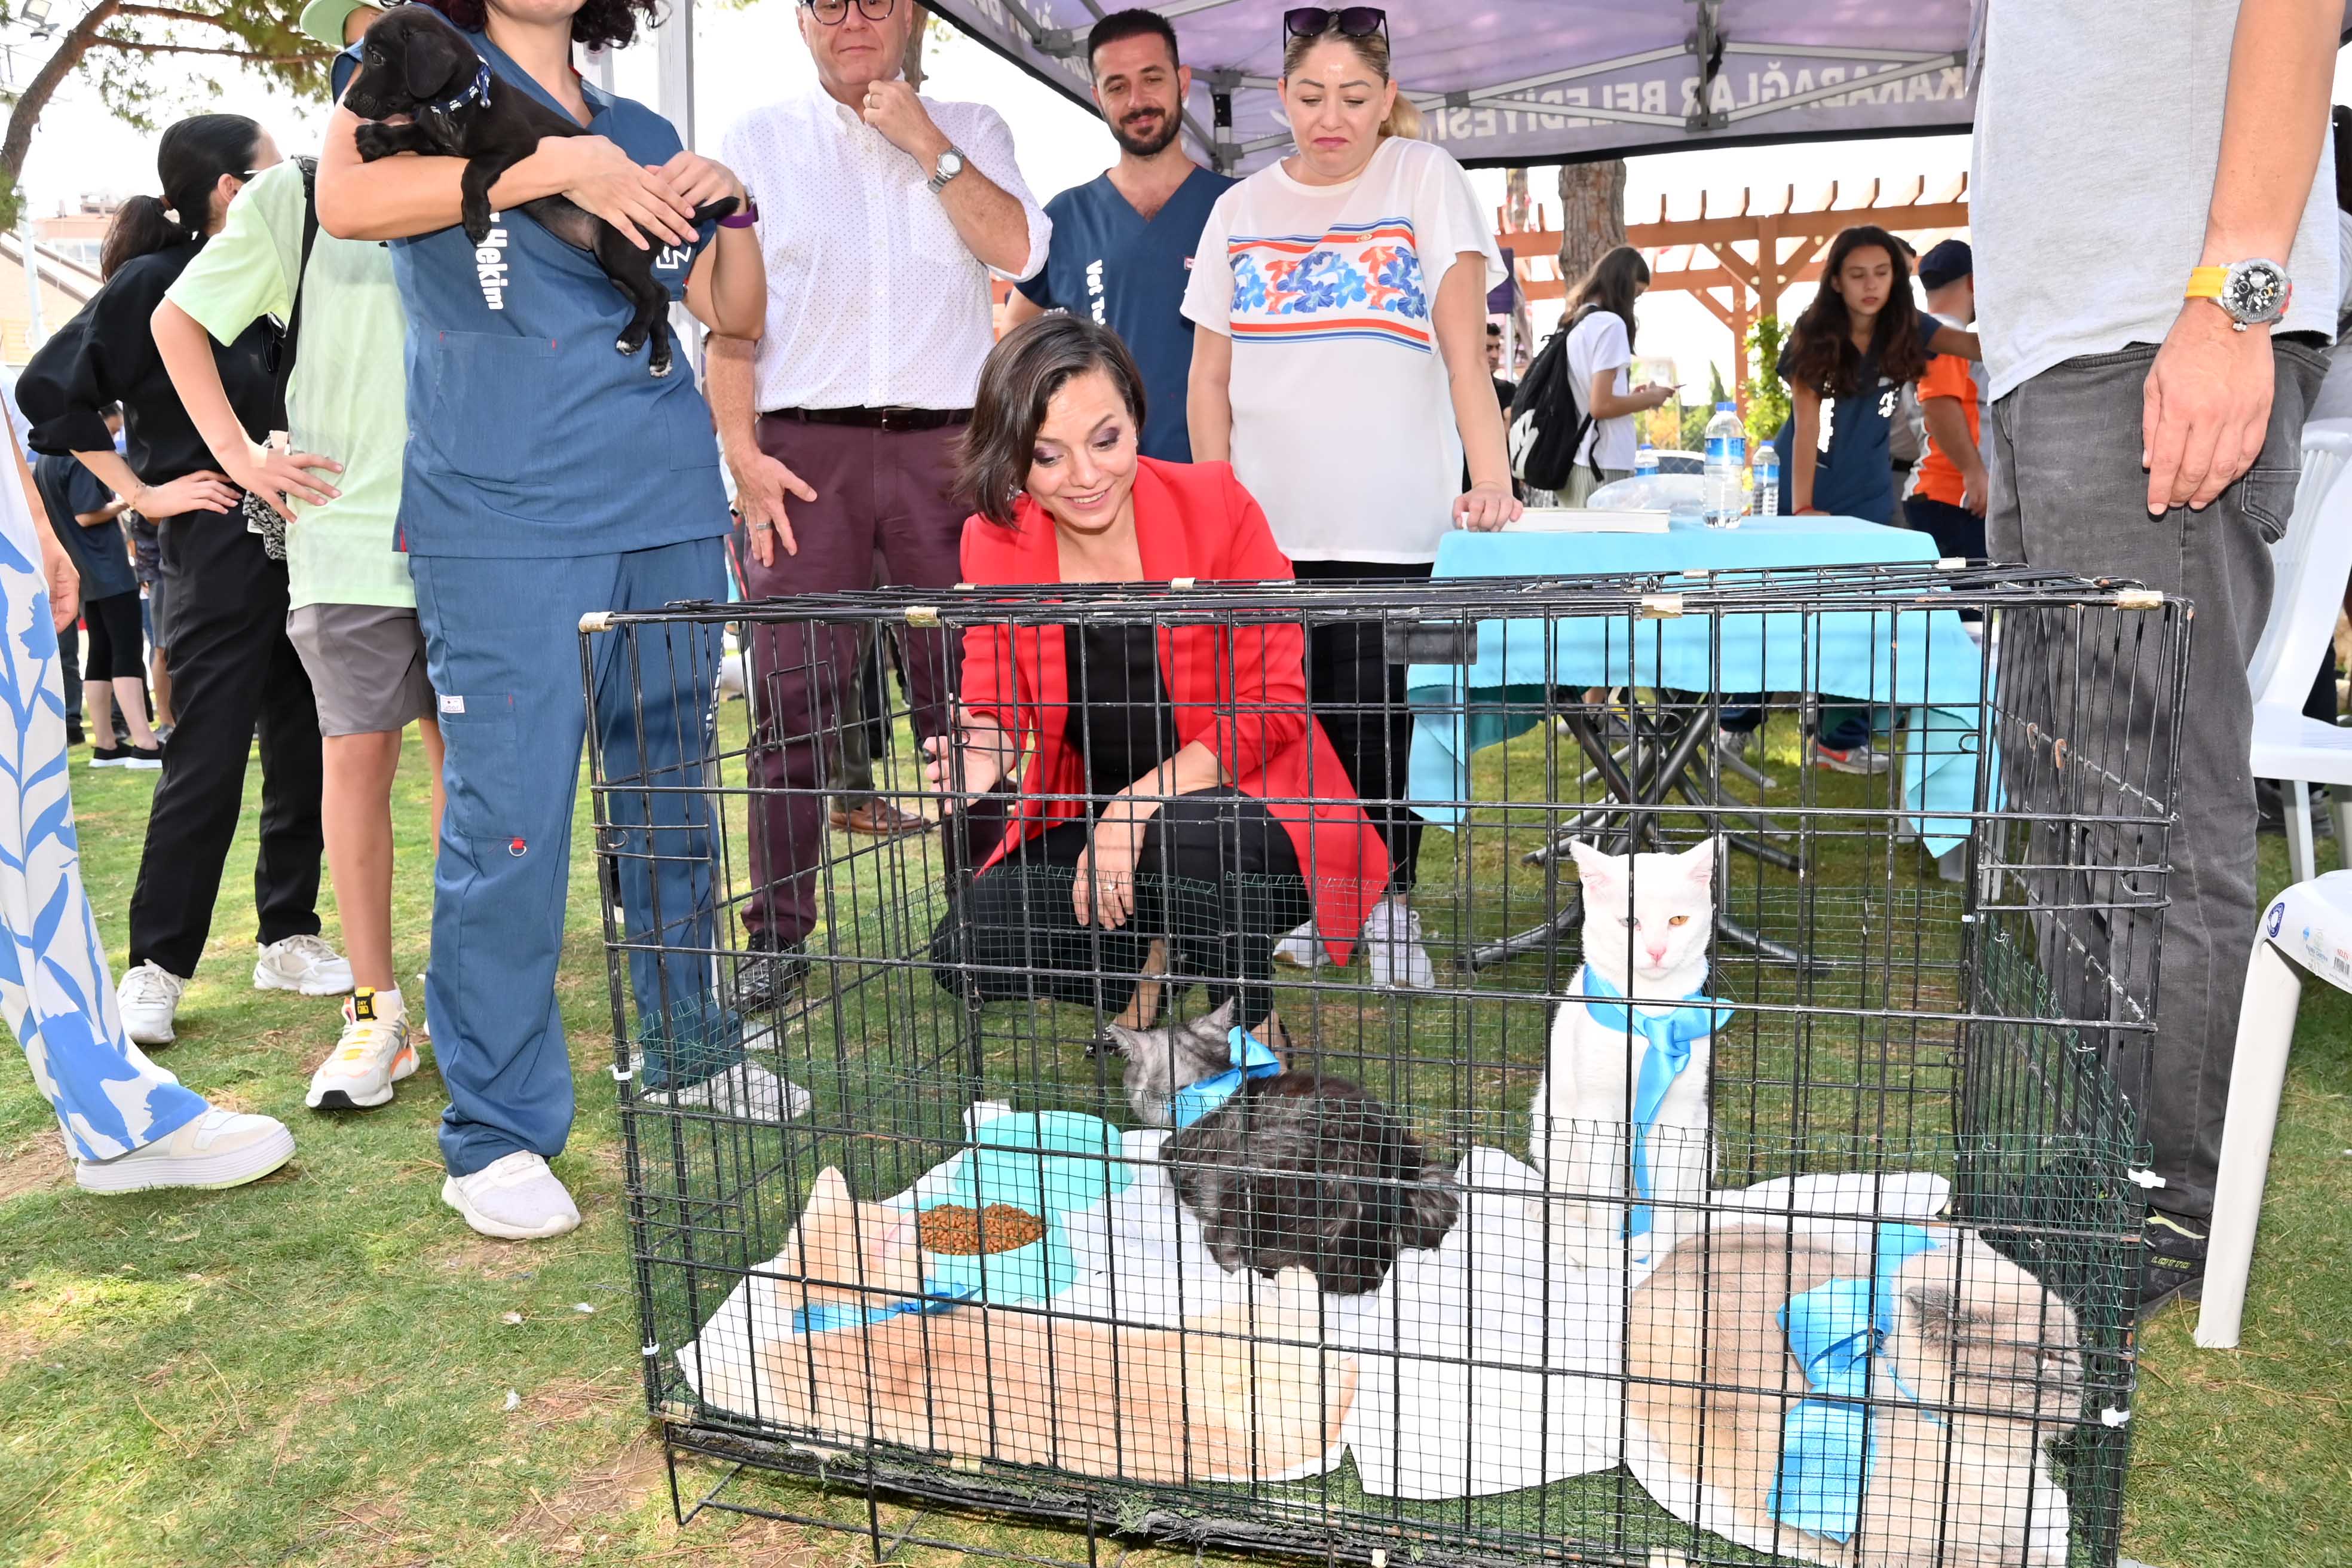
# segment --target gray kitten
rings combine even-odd
[[[1289,1267],[1306,1267],[1328,1293],[1364,1294],[1381,1288],[1401,1249],[1437,1247],[1459,1218],[1458,1191],[1449,1175],[1426,1170],[1422,1146],[1381,1102],[1353,1082],[1308,1071],[1286,1070],[1248,1082],[1222,1106],[1165,1140],[1160,1155],[1182,1202],[1200,1222],[1207,1248],[1227,1272],[1248,1268],[1270,1277]],[[1110,1037],[1128,1058],[1126,1089],[1140,1118],[1165,1126],[1172,1092],[1229,1068],[1233,1003],[1202,1019],[1144,1031],[1111,1026]]]
[[[1223,1072],[1232,1066],[1228,1036],[1236,1022],[1238,998],[1231,999],[1212,1013],[1186,1023],[1164,1024],[1147,1029],[1133,1029],[1112,1024],[1105,1026],[1108,1042],[1126,1058],[1123,1088],[1139,1120],[1148,1126],[1171,1126],[1170,1104],[1178,1090]]]

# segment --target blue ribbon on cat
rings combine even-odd
[[[879,1323],[902,1315],[935,1315],[979,1298],[978,1289],[963,1287],[944,1289],[928,1287],[923,1296],[898,1299],[886,1305],[829,1304],[795,1310],[791,1321],[794,1336],[822,1333],[841,1328]]]
[[[1853,1535],[1859,1520],[1863,1485],[1874,1460],[1869,1397],[1873,1359],[1893,1331],[1895,1276],[1909,1258],[1940,1245],[1923,1227],[1905,1223],[1880,1226],[1873,1279],[1837,1278],[1790,1298],[1777,1317],[1813,1392],[1785,1413],[1779,1468],[1768,1501],[1769,1515],[1781,1523],[1843,1542]],[[1881,1373],[1902,1397],[1916,1405],[1922,1401],[1889,1365]]]
[[[1601,1026],[1619,1033],[1636,1032],[1649,1042],[1639,1067],[1632,1110],[1633,1176],[1637,1199],[1647,1200],[1652,1191],[1647,1145],[1648,1131],[1660,1115],[1665,1096],[1690,1062],[1693,1044],[1716,1031],[1716,1014],[1731,1012],[1729,1005],[1697,991],[1688,995],[1682,1005],[1662,1014],[1643,1013],[1622,1003],[1622,994],[1588,963],[1581,973],[1588,1013]],[[1645,1200],[1629,1208],[1625,1230],[1628,1238],[1645,1236],[1652,1230],[1652,1212]]]
[[[1285,1068],[1272,1049],[1243,1028],[1236,1026],[1227,1032],[1232,1068],[1178,1090],[1171,1100],[1171,1124],[1179,1129],[1190,1127],[1230,1100],[1247,1080],[1276,1076]]]

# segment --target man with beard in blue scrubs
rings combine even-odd
[[[1142,372],[1148,413],[1139,445],[1143,456],[1168,461],[1192,461],[1186,407],[1193,326],[1180,310],[1198,241],[1213,204],[1234,183],[1192,163],[1181,142],[1182,108],[1191,85],[1191,71],[1179,63],[1175,31],[1163,16],[1139,9],[1110,13],[1094,26],[1087,42],[1095,100],[1120,150],[1119,162],[1099,177],[1056,195],[1045,206],[1054,235],[1044,270],[1018,283],[1006,312],[1007,329],[1055,308],[1109,325],[1125,341]]]
[[[578,630],[583,614],[726,597],[723,539],[730,521],[707,405],[688,374],[655,379],[645,356],[614,352],[629,303],[593,262],[516,208],[559,192],[658,251],[657,274],[714,332],[756,336],[766,301],[763,266],[741,184],[728,169],[684,150],[672,125],[645,106],[599,91],[572,68],[573,47],[623,47],[654,14],[654,0],[439,0],[437,6],[490,68],[492,89],[528,93],[592,132],[549,139],[492,187],[495,227],[478,249],[459,227],[461,159],[409,155],[362,163],[348,109],[331,120],[316,185],[321,227],[344,238],[389,240],[407,319],[407,445],[399,515],[448,755],[426,1001],[450,1105],[443,1118],[444,1200],[481,1234],[516,1240],[561,1235],[579,1224],[576,1206],[546,1162],[562,1151],[574,1110],[571,1068],[555,994],[580,752],[590,715],[580,676]],[[593,716],[609,779],[643,778],[677,793],[611,796],[637,1018],[641,1091],[661,1101],[767,1121],[806,1110],[806,1094],[742,1056],[740,1025],[711,996],[712,899],[709,820],[697,796],[719,641],[716,626],[653,633],[625,659],[621,638],[600,640]],[[690,223],[698,206],[730,195],[741,205],[715,235]]]

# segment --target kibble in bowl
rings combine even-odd
[[[965,1205],[939,1205],[924,1211],[918,1216],[918,1242],[923,1250],[936,1254],[953,1256],[993,1255],[1013,1251],[1035,1243],[1045,1236],[1046,1227],[1042,1217],[1012,1205],[992,1204],[979,1209]]]

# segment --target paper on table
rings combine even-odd
[[[1528,507],[1519,520],[1503,525],[1507,531],[1549,532],[1665,533],[1668,530],[1669,514],[1662,510],[1605,510],[1573,508],[1540,508]]]

